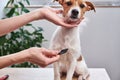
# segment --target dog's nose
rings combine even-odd
[[[79,13],[77,9],[73,9],[72,11],[72,15],[77,16]]]
[[[73,19],[77,19],[79,12],[77,9],[73,9],[71,12],[71,18]]]

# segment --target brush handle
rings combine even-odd
[[[61,55],[67,52],[68,50],[68,48],[64,49],[63,49],[57,54]]]

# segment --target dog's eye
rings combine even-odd
[[[72,4],[72,2],[68,1],[70,2],[66,2],[67,6],[71,6]]]
[[[86,6],[84,4],[80,4],[80,7],[83,8]]]

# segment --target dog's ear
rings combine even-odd
[[[62,5],[64,0],[54,0],[54,3],[56,1],[60,3]]]
[[[85,1],[85,2],[87,6],[86,10],[89,11],[90,10],[94,10],[94,12],[96,12],[95,7],[91,2],[87,1]]]

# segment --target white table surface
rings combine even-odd
[[[53,68],[3,68],[5,69],[0,69],[0,77],[4,75],[8,74],[9,76],[8,80],[54,80],[54,77]],[[90,67],[89,72],[90,70],[91,80],[110,80],[110,79],[105,69],[103,68],[91,68]]]

